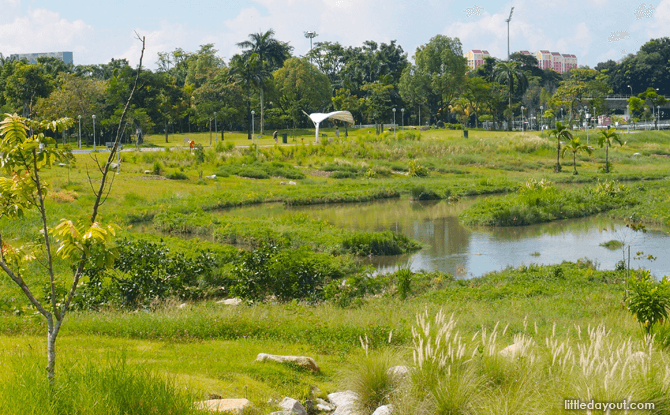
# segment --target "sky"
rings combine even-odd
[[[249,34],[274,30],[276,38],[294,47],[293,55],[302,56],[309,51],[309,40],[304,35],[304,31],[317,31],[315,41],[338,42],[344,46],[361,46],[366,39],[385,44],[395,39],[411,60],[417,47],[427,43],[437,34],[460,39],[464,52],[473,49],[486,49],[494,57],[507,58],[507,17],[514,6],[509,29],[510,51],[545,49],[577,55],[579,65],[594,66],[609,59],[617,60],[636,51],[649,39],[670,36],[670,0],[650,2],[613,0],[514,0],[508,3],[489,0],[224,0],[109,0],[104,2],[91,0],[0,0],[0,52],[5,56],[15,53],[73,51],[75,65],[108,63],[112,58],[126,58],[135,66],[139,60],[141,46],[134,33],[146,37],[145,66],[155,70],[158,52],[168,52],[178,48],[195,52],[204,44],[212,43],[226,62],[240,50],[236,44],[247,39]]]

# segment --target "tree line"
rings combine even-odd
[[[670,94],[670,38],[651,39],[634,55],[629,55],[620,62],[606,61],[592,68],[581,66],[563,74],[539,68],[535,56],[513,53],[507,62],[490,57],[477,69],[469,71],[459,38],[437,35],[415,50],[413,64],[404,49],[393,40],[389,44],[366,41],[360,46],[346,46],[331,42],[319,42],[303,57],[293,56],[293,47],[275,38],[274,30],[253,34],[238,44],[242,51],[226,61],[218,55],[213,44],[202,45],[196,53],[180,49],[158,53],[157,69],[141,71],[139,89],[129,110],[123,140],[127,142],[138,132],[164,133],[167,142],[170,133],[183,133],[216,129],[245,131],[251,136],[252,114],[259,130],[310,127],[310,121],[302,112],[351,111],[357,123],[376,124],[394,122],[416,125],[454,123],[476,127],[487,121],[499,122],[522,116],[527,119],[550,117],[570,120],[583,118],[593,108],[597,114],[608,114],[604,99],[609,94],[634,95],[629,107],[636,118],[651,118],[654,108],[664,103],[663,95]],[[96,65],[67,65],[57,58],[41,57],[35,64],[0,56],[0,107],[4,113],[15,112],[34,119],[81,118],[81,128],[85,140],[91,141],[92,117],[96,115],[98,134],[109,137],[117,124],[137,71],[124,59],[112,59],[109,63]]]

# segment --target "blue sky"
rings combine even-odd
[[[652,2],[611,0],[516,0],[509,2],[470,0],[466,2],[445,0],[195,0],[187,1],[129,0],[89,1],[0,0],[0,50],[2,54],[54,51],[74,51],[75,64],[107,63],[111,58],[127,58],[134,64],[138,62],[140,46],[133,36],[135,31],[147,38],[146,65],[154,69],[157,52],[173,50],[178,47],[194,52],[201,44],[212,43],[226,61],[239,50],[234,44],[246,39],[248,34],[274,28],[278,40],[287,41],[294,47],[294,54],[303,55],[310,47],[302,32],[312,30],[319,34],[315,41],[339,42],[346,46],[360,46],[365,39],[388,43],[395,38],[411,58],[417,46],[427,43],[436,34],[460,38],[464,50],[486,49],[494,56],[504,58],[507,50],[507,18],[511,7],[515,7],[510,28],[511,51],[544,49],[577,55],[580,65],[594,66],[599,62],[636,52],[642,44],[650,39],[670,35],[670,0]]]

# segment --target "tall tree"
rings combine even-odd
[[[512,106],[512,97],[513,91],[517,92],[522,96],[528,86],[528,80],[525,73],[521,69],[522,64],[517,61],[510,61],[508,62],[498,62],[494,68],[493,75],[496,82],[507,85],[508,93],[508,130],[511,130]]]
[[[560,164],[561,140],[565,140],[566,142],[571,141],[573,137],[568,127],[562,125],[560,121],[556,123],[556,128],[550,132],[549,136],[554,136],[557,140],[557,162],[554,168],[554,172],[558,173],[562,170],[562,166]]]
[[[258,54],[253,53],[249,55],[236,55],[231,59],[230,66],[230,74],[245,91],[246,95],[247,110],[246,111],[247,117],[248,139],[252,139],[251,99],[251,91],[252,87],[260,85],[264,79],[271,75],[268,71],[264,69]]]
[[[279,103],[282,108],[296,124],[302,116],[302,111],[322,111],[331,103],[331,84],[327,76],[321,72],[305,58],[290,58],[284,62],[283,67],[277,70],[273,75],[279,96]]]
[[[247,57],[253,54],[257,54],[261,65],[258,68],[256,77],[261,81],[258,84],[260,91],[260,107],[261,111],[260,124],[261,135],[263,133],[264,117],[264,90],[265,92],[264,80],[269,77],[272,72],[282,66],[285,60],[289,58],[292,48],[287,43],[279,41],[273,37],[275,33],[273,29],[270,29],[264,33],[263,32],[249,34],[249,40],[238,43],[237,46],[245,50],[244,53]]]

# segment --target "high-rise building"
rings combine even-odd
[[[483,65],[485,57],[490,57],[489,51],[484,50],[470,50],[464,55],[467,60],[467,64],[470,70],[473,70]]]
[[[33,64],[37,62],[37,58],[42,57],[52,57],[60,59],[66,64],[73,63],[73,52],[48,52],[44,53],[38,53],[20,54],[16,54],[10,55],[10,58],[17,59],[27,59],[28,63]]]

